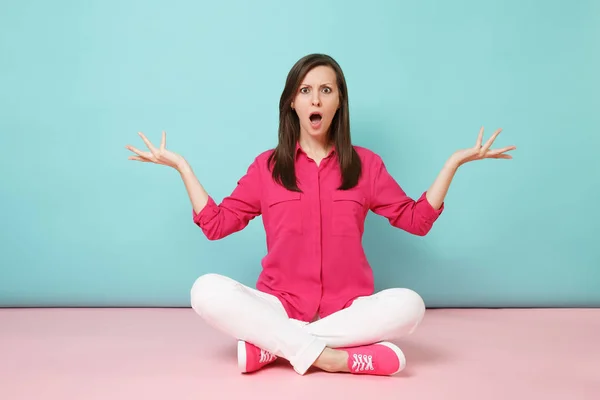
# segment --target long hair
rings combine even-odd
[[[334,143],[341,172],[342,180],[338,189],[346,190],[356,186],[361,174],[361,163],[358,155],[351,142],[348,97],[348,92],[345,77],[339,64],[330,56],[323,54],[310,54],[297,61],[288,74],[279,105],[279,119],[278,144],[268,159],[269,166],[272,166],[272,176],[274,180],[289,190],[300,192],[295,173],[295,154],[296,144],[300,136],[300,124],[298,116],[290,106],[304,78],[309,71],[318,66],[329,66],[335,71],[339,96],[339,107],[331,123],[328,133],[328,141]]]

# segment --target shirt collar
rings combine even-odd
[[[299,143],[299,141],[296,142],[295,151],[295,157],[299,156],[297,155],[301,153],[302,153],[306,154],[301,147]],[[336,153],[336,149],[334,145],[329,152],[325,157],[326,158],[327,158],[335,154]]]

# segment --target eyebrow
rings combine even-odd
[[[333,84],[329,82],[327,82],[320,85],[321,86],[325,86],[329,85],[332,86]],[[302,83],[301,86],[307,86],[312,87],[312,85],[306,83]]]

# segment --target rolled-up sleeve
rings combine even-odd
[[[378,215],[387,218],[392,226],[402,229],[412,234],[423,236],[427,234],[431,229],[434,223],[444,210],[444,204],[438,209],[434,209],[427,199],[425,192],[416,200],[408,196],[397,182],[388,172],[381,158],[376,157],[370,169],[372,186],[371,186],[370,207],[371,211]]]
[[[206,237],[210,240],[217,240],[239,231],[246,227],[250,221],[261,214],[261,198],[260,193],[261,189],[260,174],[258,162],[257,158],[248,168],[246,173],[237,183],[237,185],[231,194],[223,199],[218,205],[210,195],[207,204],[197,213],[192,208],[193,219],[194,223],[201,228]]]

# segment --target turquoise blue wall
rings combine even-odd
[[[369,215],[364,243],[375,271],[378,289],[394,286],[410,287],[421,293],[429,306],[600,306],[600,183],[600,97],[600,7],[598,1],[533,1],[529,0],[385,2],[307,1],[301,3],[226,1],[215,2],[69,1],[14,1],[0,12],[0,266],[0,305],[10,306],[187,306],[190,286],[198,275],[218,271],[253,286],[265,248],[261,220],[255,220],[246,230],[219,242],[209,242],[192,222],[190,205],[179,175],[169,168],[127,161],[126,143],[143,146],[136,133],[139,129],[158,142],[163,128],[168,132],[168,145],[188,158],[206,188],[217,200],[229,194],[256,154],[276,144],[278,99],[288,70],[297,59],[310,52],[328,52],[341,63],[349,80],[353,141],[379,153],[405,190],[416,197],[428,188],[448,156],[457,149],[472,146],[482,124],[490,134],[497,127],[505,128],[496,146],[518,145],[513,161],[489,160],[466,165],[459,171],[447,197],[446,210],[428,237],[419,238],[394,229],[378,216]]]

